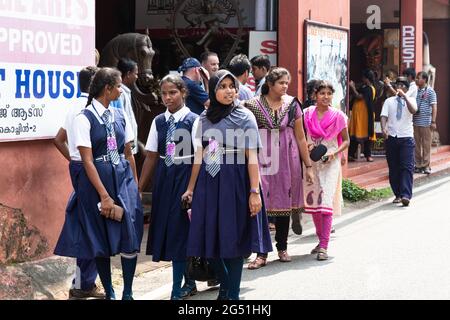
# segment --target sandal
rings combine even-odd
[[[253,262],[249,263],[248,268],[250,270],[255,270],[260,268],[266,266],[267,262],[267,258],[261,256],[257,256]]]
[[[282,262],[291,262],[292,260],[290,256],[289,255],[286,250],[280,250],[279,252],[278,250],[279,261]]]
[[[311,252],[311,254],[317,254],[318,253],[320,248],[319,243]]]
[[[291,227],[294,233],[298,235],[301,235],[302,233],[301,216],[300,218],[301,213],[295,212],[291,215],[292,220],[292,224]]]
[[[321,261],[329,259],[328,258],[327,250],[323,248],[320,248],[317,255],[317,260]]]
[[[367,157],[366,160],[368,162],[374,162],[374,159],[371,157]]]

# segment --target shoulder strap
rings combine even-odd
[[[302,105],[301,103],[297,97],[294,97],[288,108],[289,108],[288,115],[288,124],[289,124],[295,119],[296,107],[297,103],[300,107],[300,109]]]

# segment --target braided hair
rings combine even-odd
[[[98,70],[95,75],[90,86],[89,91],[89,95],[88,100],[86,106],[90,105],[93,99],[99,97],[103,91],[106,86],[110,86],[112,87],[116,85],[121,79],[121,74],[118,70],[111,68],[106,67]]]

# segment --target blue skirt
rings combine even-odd
[[[94,163],[104,186],[116,204],[124,208],[124,214],[121,222],[106,218],[101,215],[97,205],[100,200],[98,193],[88,178],[81,162],[71,162],[70,171],[74,192],[67,205],[65,222],[54,252],[57,255],[88,259],[99,257],[109,257],[121,253],[132,253],[139,252],[143,233],[143,211],[137,187],[129,162],[122,158],[116,167],[107,162]]]
[[[251,218],[249,208],[250,183],[246,164],[222,164],[219,173],[213,178],[206,172],[204,162],[201,167],[193,197],[192,210],[192,219],[189,233],[187,255],[192,256],[210,258],[233,258],[246,256],[253,252],[266,253],[272,251],[272,246],[265,208],[263,207],[256,217]]]
[[[181,209],[181,196],[186,192],[190,177],[192,166],[184,164],[174,165],[167,167],[163,160],[159,160],[153,187],[152,204],[152,211],[147,246],[147,254],[152,256],[152,261],[182,261],[186,260],[186,244],[190,225],[187,213]]]

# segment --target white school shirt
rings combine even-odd
[[[389,136],[401,138],[410,137],[414,137],[413,120],[413,114],[410,113],[406,104],[406,100],[402,99],[403,108],[402,113],[400,120],[397,120],[396,116],[397,114],[397,96],[393,96],[385,100],[381,112],[381,116],[387,117],[387,129]]]
[[[158,133],[156,125],[156,118],[155,118],[152,123],[147,141],[145,148],[145,150],[152,152],[158,152]],[[180,121],[184,120],[185,117],[190,113],[190,109],[185,105],[180,110],[173,114],[171,114],[167,109],[164,114],[164,115],[166,122],[168,121],[170,116],[173,115],[176,124]]]
[[[90,132],[91,126],[89,121],[87,117],[82,113],[75,117],[74,121],[75,131],[75,143],[76,147],[85,147],[92,148],[90,136]],[[104,124],[103,120],[100,118],[107,109],[99,102],[95,99],[93,99],[92,103],[86,108],[93,113],[95,117],[100,124]],[[125,121],[125,143],[131,142],[134,140],[134,136],[130,121],[126,113],[124,111],[123,114]],[[118,109],[111,107],[107,108],[111,111],[110,116],[110,120],[113,124],[115,118],[114,117],[114,113],[119,112]]]
[[[88,94],[83,92],[82,92],[80,97],[77,100],[76,105],[69,109],[62,127],[66,132],[67,136],[67,142],[70,156],[71,160],[76,161],[82,161],[81,156],[79,151],[75,143],[75,132],[74,121],[77,115],[84,109],[85,109],[88,98]]]

